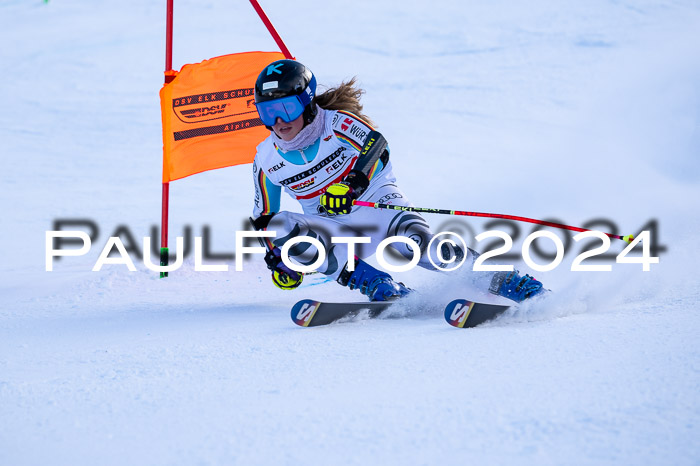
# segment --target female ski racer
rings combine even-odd
[[[267,242],[266,264],[272,271],[273,282],[282,289],[294,289],[302,282],[303,274],[286,267],[281,258],[281,247],[291,238],[302,236],[316,238],[324,247],[327,256],[317,270],[345,286],[359,290],[373,301],[389,300],[406,295],[410,290],[387,273],[376,269],[362,259],[371,255],[362,248],[348,261],[348,244],[330,241],[332,237],[369,237],[374,246],[387,237],[397,236],[411,238],[420,249],[419,266],[434,270],[465,258],[468,264],[479,255],[475,251],[443,242],[439,256],[429,224],[417,213],[352,206],[353,200],[412,206],[397,184],[389,157],[389,149],[382,135],[374,130],[371,120],[363,114],[359,99],[363,91],[354,87],[354,79],[317,96],[315,75],[306,67],[295,60],[278,60],[263,68],[255,83],[255,101],[258,114],[271,133],[258,147],[253,166],[255,190],[254,223],[256,230],[276,231],[274,239]],[[475,273],[491,292],[519,302],[543,291],[542,284],[528,275],[522,277],[516,272]],[[289,257],[299,264],[309,265],[317,262],[319,251],[306,242],[300,242],[289,248]],[[283,189],[301,204],[304,213],[280,211],[280,196]],[[413,259],[413,251],[407,243],[395,242],[390,245],[406,258]],[[428,257],[441,258],[436,267]]]

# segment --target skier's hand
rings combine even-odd
[[[320,196],[320,206],[330,215],[342,215],[350,213],[352,206],[352,202],[358,197],[355,191],[352,187],[345,183],[337,183],[330,186],[325,193]]]
[[[286,266],[282,260],[281,255],[281,250],[276,247],[266,253],[265,260],[268,267],[272,272],[272,282],[278,287],[284,290],[289,290],[297,288],[302,282],[303,278],[303,273],[295,271]]]

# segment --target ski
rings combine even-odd
[[[371,302],[359,302],[339,303],[323,302],[307,299],[297,302],[292,308],[291,313],[291,317],[295,324],[304,327],[311,327],[325,325],[332,323],[345,317],[353,317],[365,310],[369,311],[368,316],[371,318],[375,318],[397,301],[379,302],[380,301]]]
[[[471,328],[497,317],[511,307],[507,305],[488,304],[476,302],[463,299],[456,299],[447,305],[444,312],[445,320],[451,325],[458,328]]]
[[[381,302],[325,302],[306,299],[298,302],[292,307],[291,318],[294,323],[302,327],[312,327],[330,324],[346,317],[353,317],[364,311],[368,311],[368,318],[374,318],[393,305],[397,301]],[[445,320],[451,325],[458,328],[471,328],[497,317],[511,307],[507,305],[490,304],[471,301],[464,299],[456,299],[448,304],[444,311]]]

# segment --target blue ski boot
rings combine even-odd
[[[346,266],[341,273],[337,282],[344,286],[348,286],[351,290],[358,289],[372,301],[385,301],[402,297],[408,294],[411,290],[399,282],[395,282],[390,275],[374,268],[362,260],[356,259],[355,268],[354,272],[349,272]]]
[[[543,287],[542,283],[538,281],[530,275],[520,276],[518,270],[510,272],[499,272],[495,273],[491,281],[489,291],[494,294],[505,297],[519,303],[534,296],[538,295],[546,291]]]

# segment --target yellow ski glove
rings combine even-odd
[[[344,183],[337,183],[330,186],[325,193],[320,196],[320,205],[329,215],[342,215],[350,213],[352,206],[352,201],[356,199],[357,196],[353,188]]]

